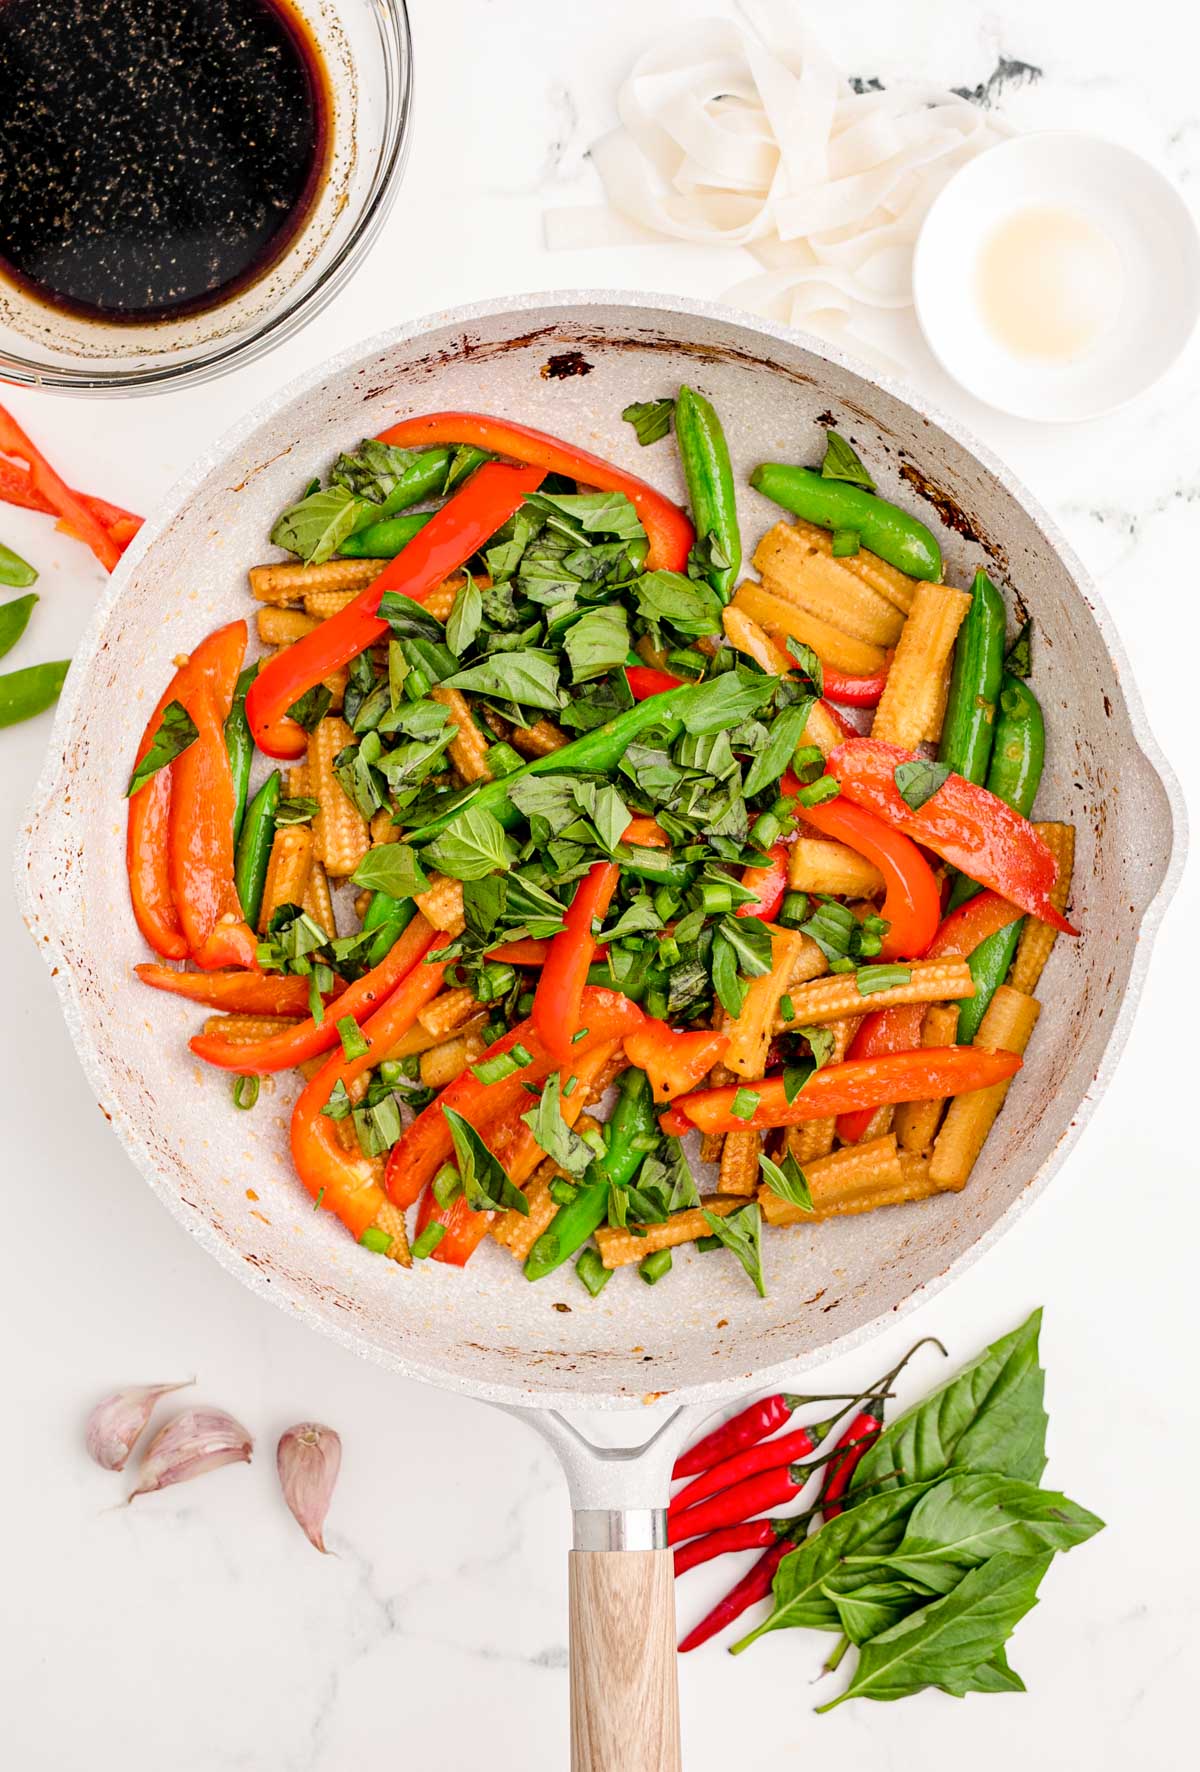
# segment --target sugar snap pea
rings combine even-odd
[[[256,927],[261,909],[269,860],[275,832],[275,811],[281,795],[281,779],[279,771],[272,771],[249,804],[237,843],[235,855],[235,884],[245,918],[252,928]]]
[[[1003,669],[1006,615],[1003,598],[984,570],[977,571],[971,591],[972,603],[957,636],[949,693],[939,749],[939,759],[958,774],[977,784],[985,782],[992,753],[997,707]]]
[[[997,989],[1005,980],[1013,959],[1024,919],[1018,917],[1013,923],[988,936],[966,959],[975,987],[975,995],[960,1002],[957,1032],[958,1044],[968,1044],[973,1040],[983,1016]]]
[[[17,588],[24,588],[36,582],[38,575],[36,569],[5,545],[0,544],[0,584]]]
[[[34,716],[52,705],[57,699],[70,664],[69,659],[36,665],[0,676],[0,727],[14,725]]]
[[[1006,672],[1002,678],[991,759],[985,783],[986,788],[1026,818],[1032,811],[1043,771],[1045,744],[1044,718],[1037,697],[1022,679]],[[952,911],[981,889],[963,875],[956,880],[947,908]]]
[[[225,722],[224,735],[232,773],[236,799],[233,825],[234,840],[236,845],[245,814],[251,769],[255,748],[245,711],[245,696],[258,671],[258,660],[241,672],[237,680],[230,713]]]
[[[38,599],[37,594],[32,593],[13,599],[0,606],[0,656],[5,655],[15,645],[27,626],[32,610]]]
[[[891,503],[848,482],[827,477],[803,467],[778,463],[763,463],[749,476],[754,488],[804,520],[831,531],[852,531],[859,536],[862,546],[910,576],[927,580],[939,580],[943,568],[940,546],[931,531],[917,519]]]
[[[381,963],[410,922],[416,911],[416,906],[412,899],[398,900],[386,892],[375,890],[362,922],[363,933],[372,932],[374,937],[366,952],[367,965],[372,968]]]
[[[416,533],[430,520],[433,512],[418,512],[377,520],[344,538],[337,550],[344,557],[389,559],[398,555]]]
[[[697,536],[702,543],[711,536],[727,566],[712,565],[705,575],[724,602],[731,596],[741,565],[742,551],[736,504],[736,492],[727,443],[716,410],[707,399],[686,385],[680,388],[675,410],[675,432]]]

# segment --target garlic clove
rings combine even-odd
[[[129,1500],[199,1476],[233,1462],[250,1462],[253,1441],[247,1430],[227,1412],[206,1408],[197,1408],[184,1412],[165,1425],[151,1441],[141,1465],[139,1486],[130,1493]]]
[[[122,1471],[138,1439],[145,1428],[159,1397],[194,1383],[195,1379],[171,1384],[131,1387],[115,1392],[101,1400],[92,1410],[87,1420],[85,1436],[88,1453],[103,1469]]]
[[[323,1526],[340,1469],[342,1441],[334,1429],[308,1421],[289,1428],[280,1438],[277,1449],[277,1468],[284,1498],[291,1512],[315,1548],[324,1554]]]

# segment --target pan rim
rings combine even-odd
[[[94,608],[58,706],[43,767],[18,834],[14,868],[18,908],[51,971],[69,1033],[87,1078],[130,1158],[152,1190],[204,1249],[253,1291],[377,1366],[481,1400],[518,1407],[591,1411],[645,1408],[638,1396],[477,1380],[412,1357],[387,1354],[367,1332],[328,1319],[309,1302],[248,1264],[160,1173],[147,1144],[116,1100],[108,1066],[87,1029],[72,965],[62,949],[52,898],[44,898],[37,885],[40,835],[68,760],[66,738],[73,728],[76,707],[100,649],[106,626],[136,569],[206,477],[258,428],[292,401],[388,349],[450,327],[517,315],[557,318],[575,309],[618,308],[705,320],[796,348],[860,378],[938,427],[1021,505],[1048,548],[1057,556],[1093,617],[1116,673],[1136,745],[1164,793],[1172,821],[1171,850],[1161,882],[1139,918],[1139,938],[1125,989],[1093,1078],[1054,1150],[1002,1214],[937,1276],[913,1288],[901,1302],[808,1354],[665,1392],[673,1403],[715,1406],[751,1381],[766,1386],[847,1354],[940,1292],[985,1254],[1043,1192],[1072,1149],[1116,1070],[1133,1024],[1159,927],[1182,874],[1187,844],[1187,819],[1182,790],[1148,723],[1122,640],[1089,575],[1042,505],[988,447],[914,388],[816,337],[721,304],[641,291],[569,289],[533,292],[439,310],[377,333],[273,391],[230,426],[179,476],[135,538]]]

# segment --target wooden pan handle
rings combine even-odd
[[[672,1552],[665,1549],[572,1551],[569,1584],[572,1772],[680,1772],[680,1745]]]

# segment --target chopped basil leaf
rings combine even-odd
[[[579,683],[603,676],[623,663],[629,649],[630,639],[627,615],[619,605],[606,605],[586,612],[568,629],[563,641],[563,647],[571,666],[572,682]]]
[[[483,608],[481,594],[469,572],[458,591],[445,625],[445,641],[457,658],[461,658],[470,648],[476,639],[483,617]]]
[[[650,625],[667,622],[681,634],[694,638],[717,634],[722,630],[721,601],[717,593],[706,584],[669,570],[659,570],[644,575],[632,586],[639,614]]]
[[[364,511],[363,503],[343,485],[331,487],[311,493],[281,514],[269,535],[272,543],[296,555],[306,564],[319,564],[327,561],[355,528]]]
[[[1033,624],[1031,619],[1027,619],[1022,625],[1004,660],[1004,667],[1010,674],[1027,680],[1032,673],[1031,648]]]
[[[911,810],[919,811],[924,805],[942,786],[951,773],[950,765],[927,759],[918,759],[899,764],[894,771],[895,784],[899,793]]]
[[[526,504],[536,509],[568,518],[575,533],[600,534],[627,541],[645,541],[645,531],[632,502],[624,493],[600,491],[582,494],[533,493],[527,497]]]
[[[782,1079],[785,1101],[789,1106],[820,1067],[815,1063],[808,1060],[796,1064],[783,1066]]]
[[[789,1151],[779,1165],[763,1154],[759,1156],[759,1164],[770,1190],[780,1199],[809,1214],[815,1210],[808,1182],[803,1171],[793,1155]]]
[[[403,593],[387,591],[381,595],[377,612],[380,619],[388,623],[393,636],[402,639],[421,639],[440,647],[445,635],[444,625],[423,605]]]
[[[247,1111],[253,1108],[259,1098],[260,1078],[256,1075],[239,1075],[233,1080],[232,1095],[234,1106],[240,1110]]]
[[[328,1100],[320,1111],[324,1115],[336,1121],[349,1118],[353,1110],[353,1103],[343,1080],[339,1077],[335,1082]]]
[[[183,704],[172,700],[165,708],[159,725],[153,736],[149,749],[133,771],[125,796],[132,796],[158,771],[168,765],[198,738],[198,730]]]
[[[337,1020],[336,1025],[344,1056],[347,1062],[351,1062],[366,1055],[370,1049],[369,1043],[363,1036],[357,1023],[352,1015],[345,1015]]]
[[[761,1253],[761,1212],[757,1202],[751,1202],[724,1219],[704,1209],[704,1217],[713,1235],[737,1256],[761,1298],[766,1296]]]
[[[352,883],[361,888],[383,891],[398,900],[410,899],[428,890],[430,883],[416,850],[405,842],[376,845],[369,849],[352,876]]]
[[[559,668],[556,656],[550,651],[527,649],[519,651],[494,653],[482,662],[468,669],[457,672],[445,679],[446,686],[513,703],[519,706],[557,712],[562,700],[559,685]]]
[[[876,485],[852,446],[835,431],[831,430],[826,433],[826,448],[820,471],[823,477],[847,482],[861,487],[870,493],[876,490]]]
[[[394,1096],[387,1094],[380,1100],[354,1108],[352,1117],[360,1148],[365,1156],[382,1156],[398,1142],[402,1129],[399,1106]]]
[[[735,666],[693,688],[681,715],[687,732],[694,734],[715,733],[737,727],[772,698],[776,689],[776,680],[761,673],[753,673],[741,666]]]
[[[836,1037],[832,1028],[828,1026],[804,1026],[792,1031],[807,1039],[816,1069],[822,1068],[832,1060],[836,1046]]]
[[[556,1071],[545,1082],[536,1106],[520,1117],[529,1127],[538,1146],[569,1174],[579,1176],[587,1169],[593,1154],[587,1143],[565,1123],[561,1108],[561,1075]]]
[[[790,636],[786,640],[787,650],[799,668],[800,685],[817,699],[823,695],[823,671],[819,657],[812,648]]]
[[[280,827],[310,823],[320,810],[318,801],[314,798],[303,796],[281,799],[277,805],[275,815],[275,826]]]
[[[464,881],[477,879],[498,869],[506,870],[514,865],[517,857],[516,848],[495,815],[486,809],[469,806],[450,821],[423,853],[438,871]]]
[[[771,724],[767,742],[754,758],[743,780],[743,793],[747,796],[755,795],[779,778],[790,763],[802,737],[813,703],[807,698],[786,708],[778,714]]]
[[[911,981],[912,974],[909,968],[898,965],[879,965],[858,968],[855,975],[857,987],[861,996],[906,985]]]
[[[460,1115],[452,1109],[443,1105],[442,1110],[450,1131],[467,1204],[473,1210],[513,1210],[528,1216],[529,1203],[525,1195],[513,1185],[502,1166],[487,1148],[474,1128]]]
[[[639,445],[644,447],[666,436],[670,430],[675,404],[674,398],[664,398],[659,400],[632,403],[621,412],[622,419],[631,424],[635,431]]]
[[[312,732],[327,713],[332,703],[332,695],[325,683],[317,683],[310,688],[293,704],[287,710],[288,715],[306,731]]]

